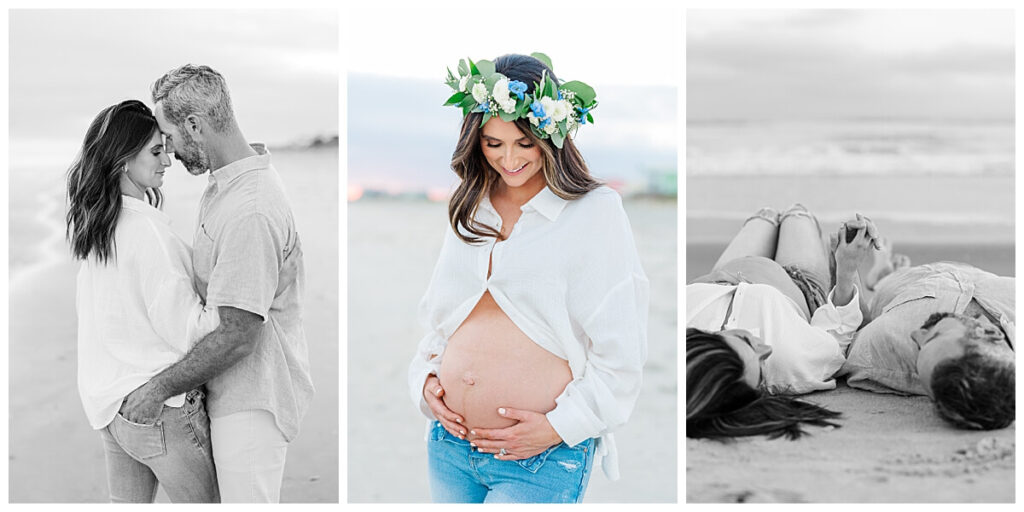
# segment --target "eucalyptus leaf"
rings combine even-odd
[[[464,59],[460,59],[458,67],[458,70],[460,74],[460,76],[465,76],[470,74],[469,69]]]
[[[491,112],[487,112],[483,113],[482,121],[480,125],[482,127],[489,121],[492,116]]]
[[[531,53],[531,56],[539,60],[543,63],[550,69],[553,71],[553,66],[550,58],[546,54],[539,52]]]
[[[504,76],[494,73],[496,74],[486,75],[485,74],[486,78],[484,82],[486,86],[489,93],[493,91],[495,84]]]
[[[563,142],[564,138],[559,131],[556,131],[551,134],[551,139],[555,146],[560,149],[563,147]]]
[[[476,62],[476,66],[480,73],[485,79],[488,78],[495,73],[495,67],[494,63],[488,60],[481,60]]]
[[[458,103],[458,106],[463,107],[473,107],[477,105],[475,98],[470,94],[465,94],[463,99]]]
[[[584,105],[588,105],[596,99],[596,93],[593,88],[582,82],[578,81],[571,81],[563,84],[562,88],[572,91],[581,102]]]
[[[505,112],[503,110],[499,110],[499,118],[504,121],[509,122],[515,121],[518,117],[517,113],[514,112],[510,114]]]

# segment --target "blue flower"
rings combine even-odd
[[[557,93],[557,98],[558,100],[562,100],[563,99],[563,95],[561,90],[558,90]]]
[[[519,100],[523,100],[525,98],[524,94],[527,89],[527,85],[520,81],[514,80],[509,82],[509,86],[508,87],[511,92],[515,93]]]
[[[552,119],[548,118],[543,118],[539,123],[538,128],[542,129],[546,127],[546,125],[550,123]]]
[[[535,117],[541,119],[547,118],[547,114],[546,114],[540,101],[536,100],[530,105],[530,108]]]
[[[490,111],[490,110],[487,103],[480,103],[474,111],[475,112],[481,112],[486,113]]]
[[[578,107],[575,109],[579,112],[580,124],[585,126],[586,122],[586,116],[591,109],[592,108],[583,108]]]

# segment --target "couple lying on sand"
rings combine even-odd
[[[912,267],[907,257],[895,254],[870,219],[857,214],[830,236],[826,247],[817,219],[799,204],[780,214],[767,207],[748,219],[709,273],[687,285],[686,377],[687,381],[687,438],[723,438],[759,435],[795,439],[803,434],[803,425],[832,426],[840,414],[794,396],[836,387],[835,378],[844,377],[850,387],[878,392],[930,396],[939,415],[957,428],[986,430],[1008,427],[1015,419],[1014,307],[1014,278],[997,276],[966,264],[943,262]]]

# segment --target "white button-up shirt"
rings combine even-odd
[[[78,319],[78,387],[83,406],[93,429],[103,429],[113,420],[123,400],[129,393],[178,360],[200,339],[214,330],[220,322],[216,308],[206,310],[192,286],[191,249],[172,230],[167,215],[139,199],[123,195],[120,215],[114,235],[115,255],[104,265],[92,257],[82,262],[77,278],[76,302]],[[179,408],[184,402],[184,394],[168,398],[166,405]]]
[[[772,286],[763,284],[740,283],[736,286],[704,283],[697,283],[686,286],[687,326],[713,332],[725,329],[744,329],[757,336],[773,349],[763,368],[766,385],[771,393],[800,394],[835,388],[834,374],[843,366],[845,351],[863,318],[859,306],[859,290],[855,290],[854,296],[847,305],[838,307],[833,304],[834,289],[829,295],[827,302],[814,311],[809,324],[794,301]],[[730,301],[733,308],[729,314]]]
[[[521,208],[522,214],[506,241],[487,238],[484,244],[471,245],[461,241],[449,227],[430,285],[420,305],[420,312],[430,331],[422,340],[408,371],[411,397],[429,419],[434,418],[421,394],[426,376],[438,373],[448,339],[464,321],[487,290],[498,305],[529,339],[568,363],[573,379],[556,399],[556,407],[545,416],[566,444],[573,446],[589,438],[597,438],[597,453],[603,455],[603,467],[609,478],[617,478],[617,460],[612,431],[627,421],[639,395],[643,365],[647,356],[646,340],[649,288],[619,194],[603,186],[574,201],[562,200],[546,187]],[[500,230],[502,219],[486,197],[479,207],[476,220]],[[493,259],[492,275],[487,277],[489,259]]]

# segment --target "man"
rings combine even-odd
[[[294,438],[313,394],[305,336],[301,324],[304,277],[301,247],[292,214],[277,171],[270,163],[270,155],[262,145],[249,145],[236,123],[225,79],[210,67],[186,65],[166,73],[152,87],[156,116],[168,150],[195,176],[213,169],[200,206],[193,246],[194,286],[208,307],[217,307],[221,325],[176,363],[128,396],[121,412],[129,420],[144,424],[158,416],[163,400],[206,383],[213,450],[221,498],[225,502],[278,502],[287,446]]]
[[[926,265],[896,269],[875,283],[865,283],[865,324],[855,337],[839,375],[846,375],[848,386],[878,392],[927,395],[934,400],[939,415],[959,428],[987,430],[1006,427],[1014,421],[1015,379],[1014,348],[1015,341],[1014,278],[997,276],[965,264],[942,262]],[[891,261],[887,244],[876,255],[880,263]]]

